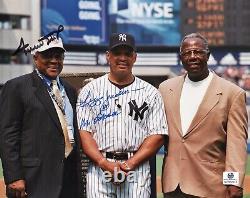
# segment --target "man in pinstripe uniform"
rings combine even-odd
[[[162,99],[156,88],[144,81],[136,77],[132,73],[132,69],[133,65],[136,60],[135,43],[133,36],[121,33],[119,34],[113,34],[110,39],[109,49],[106,53],[107,60],[110,66],[110,73],[103,76],[89,83],[81,90],[77,104],[77,115],[83,149],[86,154],[91,160],[87,175],[87,195],[89,198],[94,197],[128,197],[145,198],[150,197],[150,169],[148,159],[157,152],[162,145],[164,140],[163,136],[167,134],[167,126]],[[127,177],[124,182],[120,178],[118,183],[113,182],[118,178],[114,177],[118,171],[121,177],[125,174]],[[105,177],[106,173],[111,173],[113,178],[112,182]],[[129,180],[130,173],[133,173]]]

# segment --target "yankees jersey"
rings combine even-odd
[[[156,88],[144,81],[136,77],[133,83],[121,89],[120,89],[109,81],[107,74],[96,79],[84,86],[80,92],[77,103],[77,116],[79,129],[87,131],[93,134],[93,136],[100,150],[108,152],[115,151],[136,151],[140,146],[146,137],[156,134],[167,134],[167,125],[163,102],[161,96]]]

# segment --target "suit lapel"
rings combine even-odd
[[[185,136],[185,137],[189,136],[193,129],[206,117],[209,113],[218,103],[221,95],[222,95],[222,91],[219,85],[218,78],[219,77],[215,74],[212,75],[214,75],[212,80],[210,84],[198,109],[196,114],[193,119]]]
[[[33,81],[33,86],[34,92],[37,97],[43,105],[47,112],[59,129],[60,130],[62,130],[60,122],[55,108],[51,98],[44,84],[40,78],[39,78],[35,72],[32,73]]]
[[[170,101],[166,101],[171,103],[171,105],[170,105],[173,118],[180,134],[182,135],[181,123],[180,112],[180,98],[185,76],[182,76],[180,80],[178,82],[175,87],[171,87],[170,89],[171,99]]]

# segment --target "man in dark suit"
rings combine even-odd
[[[79,146],[78,142],[79,138],[75,113],[75,107],[77,96],[76,91],[67,83],[57,76],[62,72],[65,49],[59,37],[51,36],[46,38],[35,47],[29,49],[33,55],[35,69],[32,73],[18,77],[9,81],[4,85],[0,98],[0,153],[2,161],[4,177],[6,185],[7,197],[46,198],[78,198],[79,180],[79,152]]]

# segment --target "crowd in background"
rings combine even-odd
[[[226,67],[220,66],[222,67],[217,67],[217,69],[215,71],[217,74],[226,79],[232,82],[233,82],[245,90],[249,92],[250,90],[250,68],[247,66],[242,67],[230,66]]]

